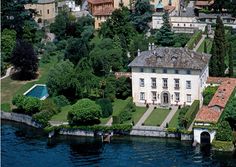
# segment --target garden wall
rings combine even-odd
[[[33,120],[32,117],[31,117],[27,115],[10,112],[7,112],[1,111],[1,119],[13,121],[23,123],[30,126],[37,128],[41,128],[42,126]]]

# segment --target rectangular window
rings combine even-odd
[[[179,70],[175,70],[175,74],[179,74]]]
[[[175,101],[180,101],[180,93],[176,92],[175,93]]]
[[[142,78],[140,78],[140,87],[144,87],[144,79]]]
[[[163,88],[166,89],[168,88],[168,79],[167,78],[163,78]]]
[[[190,103],[191,103],[191,94],[187,94],[187,102]]]
[[[152,73],[156,73],[156,69],[152,69]]]
[[[191,70],[187,70],[186,72],[187,74],[191,74]]]
[[[47,14],[49,14],[49,8],[47,11]]]
[[[179,89],[179,79],[174,79],[175,81],[175,89]]]
[[[145,100],[145,93],[144,92],[140,92],[140,100]]]
[[[152,93],[152,100],[157,100],[156,92],[154,90]]]
[[[151,78],[151,86],[152,88],[156,88],[156,78]]]
[[[191,89],[191,81],[186,81],[186,89]]]
[[[163,69],[163,73],[167,73],[167,69]]]
[[[140,68],[140,72],[144,72],[144,69],[142,68]]]

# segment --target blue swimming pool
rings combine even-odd
[[[44,100],[45,99],[49,96],[48,91],[46,85],[37,84],[35,85],[29,89],[29,90],[24,93],[25,96],[29,96],[39,98],[40,100]]]

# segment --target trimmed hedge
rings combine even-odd
[[[202,37],[202,31],[196,31],[190,39],[186,45],[188,48],[192,50],[195,46],[196,44],[197,46],[197,44],[200,40]]]
[[[127,103],[125,104],[123,109],[122,109],[111,117],[113,117],[113,124],[121,124],[126,121],[131,119],[132,117],[132,112],[135,112],[135,105],[133,104],[133,100],[132,98],[128,98]]]
[[[186,128],[184,129],[188,129],[193,121],[196,115],[199,110],[200,101],[198,100],[194,100],[194,101],[187,111],[183,118],[181,120],[181,127]]]
[[[47,132],[50,132],[54,130],[57,131],[61,130],[59,129],[77,130],[91,131],[98,132],[96,131],[104,132],[115,131],[119,131],[128,132],[132,130],[132,125],[126,125],[122,124],[124,125],[120,125],[104,126],[100,125],[88,126],[77,126],[63,125],[55,127],[56,126],[52,127],[46,127],[43,129]]]

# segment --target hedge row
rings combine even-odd
[[[185,120],[187,120],[187,124],[186,128],[189,128],[191,124],[195,118],[197,113],[198,113],[200,104],[200,101],[198,100],[194,100],[194,101],[187,112],[185,116]]]
[[[77,130],[92,131],[96,132],[97,131],[101,132],[118,131],[128,132],[132,130],[132,125],[124,124],[123,125],[119,125],[105,126],[100,125],[88,126],[76,126],[64,125],[51,127],[47,127],[44,129],[46,132],[57,131],[57,132],[62,129],[73,130]]]
[[[186,44],[188,48],[192,50],[195,46],[196,44],[197,46],[197,44],[200,40],[202,37],[202,31],[196,31],[190,39],[187,44]]]
[[[135,104],[134,106],[132,98],[129,98],[128,97],[127,102],[121,110],[112,116],[113,120],[113,124],[121,124],[126,121],[131,119],[132,117],[132,112],[135,112]]]

